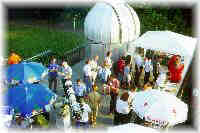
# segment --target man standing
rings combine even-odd
[[[98,112],[100,105],[101,99],[101,95],[97,92],[98,88],[96,85],[93,85],[93,92],[89,93],[88,97],[89,101],[89,104],[92,110],[91,118],[92,126],[95,127],[96,125],[96,118],[98,114]]]
[[[139,54],[136,54],[135,59],[135,77],[134,75],[135,79],[135,84],[137,85],[139,80],[140,68],[142,65],[143,67],[143,61],[141,55],[141,53],[137,53]]]
[[[91,61],[90,66],[91,64],[92,78],[92,83],[94,86],[95,82],[97,75],[99,67],[98,64],[99,56],[95,56],[93,60]]]
[[[109,69],[113,68],[112,67],[112,63],[113,63],[111,59],[112,54],[111,51],[108,51],[105,59],[105,63],[104,66]]]
[[[78,102],[80,102],[80,98],[84,98],[84,97],[86,93],[86,86],[82,83],[81,82],[80,78],[79,80],[78,78],[76,85],[75,83],[73,87],[74,89],[76,98]]]
[[[117,62],[117,71],[116,72],[118,76],[118,78],[120,81],[121,84],[122,82],[124,73],[125,61],[122,56],[121,56]]]
[[[145,84],[149,81],[150,73],[153,69],[151,61],[152,60],[148,57],[145,62],[144,67],[145,72],[144,83]]]
[[[58,74],[58,70],[59,66],[56,62],[56,60],[54,57],[51,61],[51,65],[50,63],[48,67],[49,70],[49,74],[48,72],[49,80],[48,78],[49,83],[49,87],[51,90],[54,83],[54,92],[56,92],[57,84],[57,82],[58,78],[57,80]]]
[[[128,87],[129,88],[131,84],[131,64],[127,64],[124,69],[124,75],[123,80],[126,84],[126,89]]]
[[[115,110],[116,106],[116,102],[119,91],[120,84],[118,80],[115,78],[113,77],[115,76],[110,76],[108,83],[108,84],[110,88],[110,94],[111,98],[110,103],[110,114],[112,114]]]
[[[64,90],[66,93],[66,88],[65,83],[66,81],[71,79],[72,75],[72,69],[71,68],[68,64],[68,63],[64,61],[62,64],[61,76],[63,77],[61,77]]]
[[[91,90],[92,86],[92,73],[91,64],[90,66],[91,61],[89,59],[85,62],[85,66],[83,67],[84,77],[84,82],[86,85],[87,92],[88,94]]]
[[[160,65],[158,56],[156,56],[155,60],[154,58],[153,67],[153,71],[154,81],[156,82],[157,79],[160,73]]]

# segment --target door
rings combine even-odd
[[[97,55],[99,56],[99,62],[97,63],[102,64],[103,64],[105,52],[105,45],[103,44],[88,44],[88,53],[89,51],[88,56],[91,60],[91,58],[95,58],[93,57]]]

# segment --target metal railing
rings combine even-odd
[[[53,51],[49,50],[47,50],[32,57],[24,60],[22,60],[27,62],[31,61],[34,61],[42,63],[42,64],[47,66],[50,62],[51,58],[53,57],[57,58],[58,64],[61,65],[62,61],[67,61],[69,65],[73,65],[79,62],[84,59],[86,55],[85,51],[86,45],[83,45],[79,46],[70,50],[63,54],[65,55],[61,56],[57,56]]]
[[[84,59],[86,55],[85,51],[86,45],[82,45],[66,52],[61,58],[62,61],[67,61],[69,65],[73,65],[79,62]]]
[[[22,60],[26,62],[33,61],[39,62],[43,64],[44,65],[48,65],[52,57],[53,56],[57,55],[53,52],[54,51],[48,50],[45,51],[40,53],[30,58],[24,60]]]

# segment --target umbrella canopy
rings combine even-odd
[[[56,94],[54,93],[48,88],[40,84],[21,84],[13,88],[10,88],[6,91],[4,96],[5,100],[5,105],[10,107],[14,109],[14,110],[18,112],[23,116],[32,115],[32,111],[37,110],[45,109],[45,106],[50,104],[50,103],[56,99]]]
[[[127,133],[141,132],[142,131],[144,133],[160,133],[154,129],[147,127],[146,127],[139,125],[131,123],[127,123],[129,124],[125,124],[113,127],[109,127],[107,133],[121,133],[125,131]]]
[[[134,98],[133,101],[133,108],[134,110],[142,120],[144,117],[145,121],[146,121],[161,125],[162,126],[168,124],[171,126],[181,123],[187,120],[187,116],[188,108],[187,104],[186,104],[176,97],[166,92],[157,90],[152,90],[148,91],[145,91],[136,93]]]
[[[15,64],[14,64],[8,67],[6,73],[8,83],[9,82],[13,81],[11,80],[26,82],[33,82],[39,80],[41,80],[42,75],[46,72],[47,72],[47,68],[42,65],[41,63],[31,62],[21,62],[23,63]]]

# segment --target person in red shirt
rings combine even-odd
[[[173,56],[172,56],[168,63],[169,77],[170,81],[173,83],[179,83],[181,81],[182,77],[182,73],[184,68],[184,64],[181,63],[181,57],[179,55],[175,55]]]
[[[122,55],[119,60],[117,62],[117,72],[116,72],[118,75],[118,79],[119,77],[120,83],[123,79],[124,70],[125,64],[125,59],[124,61]]]
[[[119,93],[119,91],[120,83],[118,79],[116,79],[113,75],[111,76],[110,77],[108,81],[108,85],[110,88],[110,94],[111,98],[110,103],[110,110],[109,114],[112,114],[114,111],[116,107],[116,103],[117,97]]]

